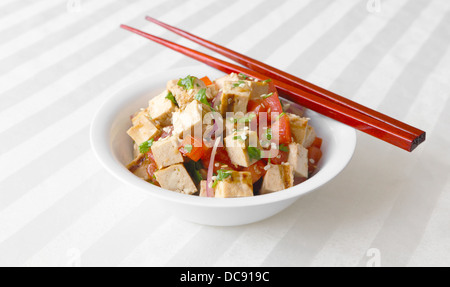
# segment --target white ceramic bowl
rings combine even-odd
[[[207,75],[213,79],[224,74],[205,66],[196,66],[159,72],[118,91],[107,100],[98,111],[91,126],[91,144],[96,155],[105,168],[110,171],[113,175],[133,188],[138,189],[153,196],[179,217],[185,220],[207,225],[226,226],[240,225],[259,221],[274,215],[286,208],[303,195],[316,189],[330,181],[343,170],[352,157],[356,143],[356,134],[354,129],[311,111],[307,111],[307,116],[311,118],[311,123],[315,128],[318,134],[323,140],[323,157],[320,162],[318,171],[313,177],[302,183],[289,189],[265,195],[242,198],[230,198],[226,199],[201,197],[182,194],[160,188],[145,182],[128,171],[126,166],[132,159],[133,143],[126,133],[130,125],[130,116],[139,109],[148,105],[149,99],[163,91],[168,80],[184,77],[189,74],[199,77]]]

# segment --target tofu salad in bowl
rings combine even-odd
[[[352,157],[356,143],[356,133],[353,129],[281,98],[270,79],[256,80],[242,74],[224,74],[212,69],[202,66],[170,70],[150,76],[118,91],[104,103],[95,116],[91,128],[91,142],[95,153],[105,168],[122,181],[153,196],[176,215],[186,220],[202,224],[225,226],[246,224],[267,218],[286,208],[301,196],[316,189],[329,181],[342,171]]]
[[[127,133],[133,141],[134,149],[134,160],[127,166],[131,172],[150,183],[175,192],[204,197],[230,198],[256,196],[281,191],[307,180],[314,172],[322,156],[321,148],[322,139],[318,137],[309,118],[303,117],[304,108],[281,99],[270,79],[260,81],[243,74],[232,73],[213,80],[206,76],[200,78],[190,75],[168,81],[160,94],[149,100],[148,106],[142,108],[131,116],[131,126]]]

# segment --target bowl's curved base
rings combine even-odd
[[[172,202],[165,202],[170,204],[170,209],[176,217],[186,221],[198,224],[212,226],[236,226],[249,224],[264,220],[277,214],[285,209],[295,202],[298,198],[291,198],[291,199],[278,202],[275,204],[268,204],[264,205],[248,206],[228,208],[197,206],[188,206],[179,204]],[[206,218],[205,214],[211,215]]]

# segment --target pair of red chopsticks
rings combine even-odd
[[[199,37],[150,17],[146,17],[146,19],[179,35],[225,56],[241,64],[246,68],[224,61],[194,50],[125,25],[121,25],[121,27],[197,60],[226,73],[241,73],[260,80],[271,79],[282,96],[305,107],[357,129],[410,152],[416,148],[419,144],[425,141],[425,132],[395,119],[319,87],[280,70]]]

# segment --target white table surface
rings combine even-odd
[[[0,266],[333,266],[450,266],[450,261],[450,2],[446,0],[351,0],[268,1],[136,0],[1,0],[0,5]],[[195,64],[194,61],[119,29],[121,22],[176,40],[180,38],[144,21],[148,14],[263,61],[427,131],[427,141],[411,154],[358,132],[358,145],[353,159],[347,168],[330,184],[302,198],[285,211],[267,220],[246,226],[224,228],[200,226],[175,218],[145,194],[133,190],[118,181],[100,166],[90,147],[88,133],[93,114],[112,91],[154,71]]]

